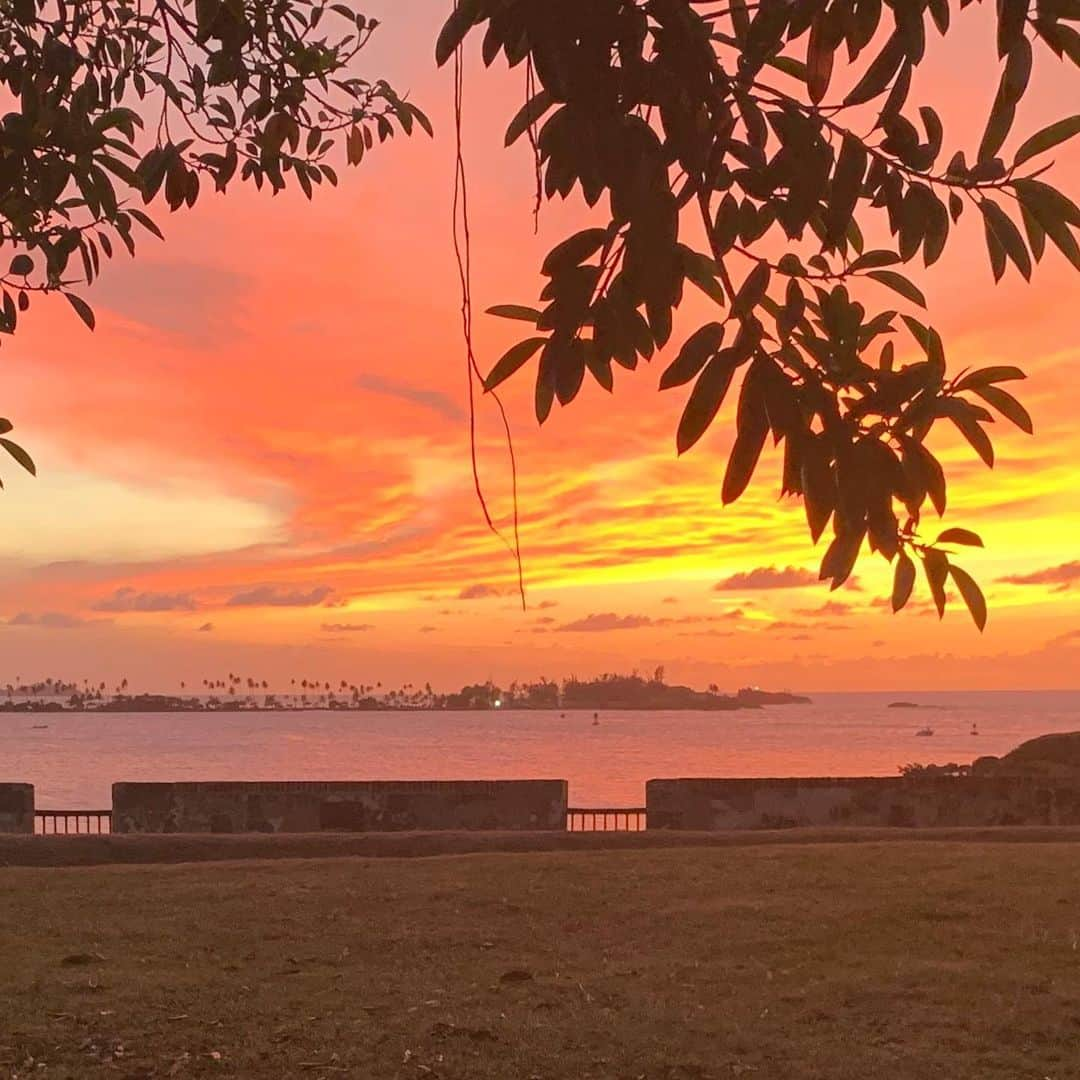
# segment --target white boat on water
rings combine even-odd
[[[916,737],[928,737],[934,735],[934,730],[929,727],[925,727],[916,732]]]

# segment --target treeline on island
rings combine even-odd
[[[190,693],[182,681],[179,694],[130,693],[126,678],[110,693],[104,683],[78,683],[49,679],[34,684],[8,683],[0,712],[42,712],[285,711],[311,709],[373,711],[592,710],[681,710],[726,711],[776,704],[808,703],[808,698],[745,687],[734,694],[723,694],[715,683],[704,690],[666,683],[662,666],[647,678],[635,672],[628,675],[609,673],[588,680],[571,676],[559,681],[543,678],[533,682],[514,681],[504,688],[491,681],[467,685],[454,692],[444,693],[409,683],[392,689],[376,684],[290,679],[290,690],[271,692],[268,682],[230,673],[227,679],[202,679],[202,692]]]

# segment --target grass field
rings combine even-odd
[[[0,869],[0,1077],[102,1077],[383,1078],[695,1080],[743,1077],[747,1080],[1072,1080],[1080,1075],[1080,845],[891,843],[477,855],[407,860],[335,859],[186,865]]]

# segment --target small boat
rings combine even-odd
[[[978,736],[979,732],[976,723],[973,723],[970,730],[970,735],[974,736]]]
[[[598,713],[594,712],[593,721],[593,726],[598,726],[600,722]]]
[[[928,737],[934,735],[934,730],[929,727],[925,727],[916,732],[916,737]]]
[[[32,729],[37,730],[42,730],[46,729],[50,726],[46,724],[36,724],[32,725]]]

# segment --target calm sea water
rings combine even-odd
[[[983,754],[1002,754],[1025,739],[1044,733],[1080,729],[1080,692],[841,694],[815,694],[813,704],[728,713],[651,712],[603,712],[596,727],[590,713],[527,712],[443,713],[237,713],[0,715],[0,779],[33,782],[39,808],[108,808],[111,782],[123,780],[288,780],[568,778],[572,805],[641,805],[647,778],[670,776],[892,775],[907,762],[965,762]],[[887,709],[888,703],[898,698],[941,707],[933,711]],[[925,724],[934,728],[933,738],[914,735]]]

